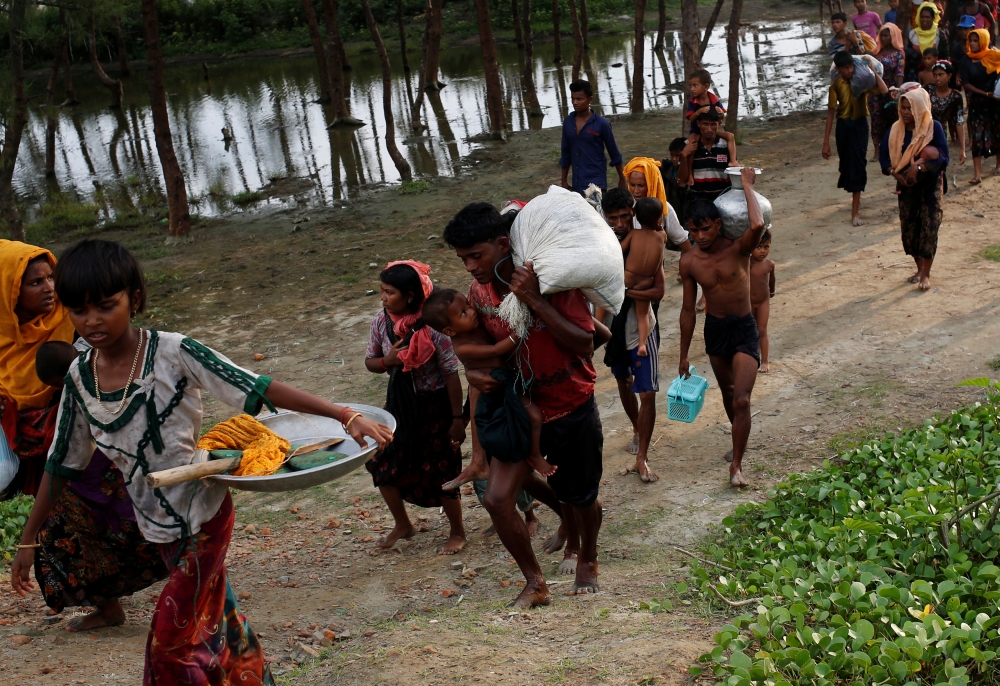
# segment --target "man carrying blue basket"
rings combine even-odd
[[[749,485],[742,473],[742,458],[746,448],[751,427],[750,399],[760,362],[759,335],[751,307],[749,281],[750,259],[765,229],[763,215],[752,189],[756,174],[752,168],[744,167],[741,172],[747,204],[749,227],[740,238],[733,240],[720,235],[722,221],[715,203],[696,199],[687,210],[686,227],[697,248],[681,255],[680,272],[683,283],[683,303],[680,316],[681,340],[679,375],[690,377],[688,356],[696,318],[695,306],[698,286],[702,287],[707,303],[704,334],[706,349],[722,393],[726,412],[732,424],[733,450],[726,456],[730,461],[730,484],[739,488]]]

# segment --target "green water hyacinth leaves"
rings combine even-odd
[[[811,473],[793,476],[773,490],[767,503],[742,505],[726,520],[704,556],[728,568],[721,577],[717,566],[692,561],[692,572],[707,602],[717,598],[716,591],[732,603],[747,599],[746,613],[735,616],[714,636],[715,648],[700,658],[698,673],[711,673],[725,686],[840,685],[898,684],[902,686],[1000,683],[1000,521],[1000,434],[997,417],[1000,394],[994,384],[973,382],[986,389],[986,400],[898,436],[891,434],[850,451]]]

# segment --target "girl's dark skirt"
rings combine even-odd
[[[366,464],[366,468],[372,474],[374,486],[392,486],[398,488],[404,501],[422,507],[439,507],[443,498],[458,498],[458,491],[443,491],[441,485],[457,477],[461,471],[462,461],[460,448],[452,446],[449,434],[453,422],[451,404],[447,389],[443,388],[436,391],[417,393],[412,417],[396,417],[398,425],[406,423],[406,427],[397,427],[397,437],[386,450],[378,452]]]

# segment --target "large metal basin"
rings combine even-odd
[[[329,438],[346,437],[345,441],[334,448],[337,452],[345,453],[347,457],[337,461],[306,470],[262,476],[241,477],[226,474],[209,477],[234,488],[251,491],[274,492],[305,489],[334,480],[361,467],[378,447],[369,439],[369,446],[363,449],[343,429],[340,423],[334,419],[282,410],[277,413],[260,416],[256,418],[276,433],[294,444],[314,443]],[[350,404],[351,408],[360,412],[364,417],[387,425],[394,430],[396,426],[395,418],[383,409],[365,405]]]

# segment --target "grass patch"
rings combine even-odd
[[[990,260],[1000,262],[1000,245],[995,244],[991,244],[982,249],[978,253],[980,256]]]
[[[264,198],[263,194],[258,191],[251,191],[247,190],[233,195],[229,198],[232,203],[237,206],[245,206],[257,203]]]
[[[717,564],[692,563],[692,574],[706,602],[734,616],[714,637],[716,648],[699,658],[703,667],[691,667],[693,677],[709,670],[722,683],[902,684],[915,683],[966,685],[972,683],[995,683],[1000,675],[994,661],[1000,649],[1000,615],[995,598],[1000,597],[1000,541],[995,532],[1000,491],[1000,386],[987,387],[987,402],[964,408],[898,435],[887,434],[841,454],[839,461],[803,475],[794,475],[770,492],[768,502],[742,504],[723,524],[704,554]],[[990,383],[984,379],[969,384],[983,386]]]
[[[96,203],[80,201],[67,193],[59,193],[50,196],[39,210],[35,220],[26,225],[26,231],[35,243],[50,241],[56,236],[69,233],[86,232],[94,229],[98,222],[98,207]]]
[[[1000,355],[989,362],[990,369],[995,371],[1000,370]]]
[[[418,180],[404,181],[400,184],[399,194],[418,194],[422,192],[430,190],[432,186],[430,182],[423,179],[416,179]]]
[[[840,453],[858,448],[863,444],[871,441],[885,434],[888,428],[887,426],[880,424],[870,426],[862,427],[838,433],[831,437],[828,442],[828,447],[835,452]]]

